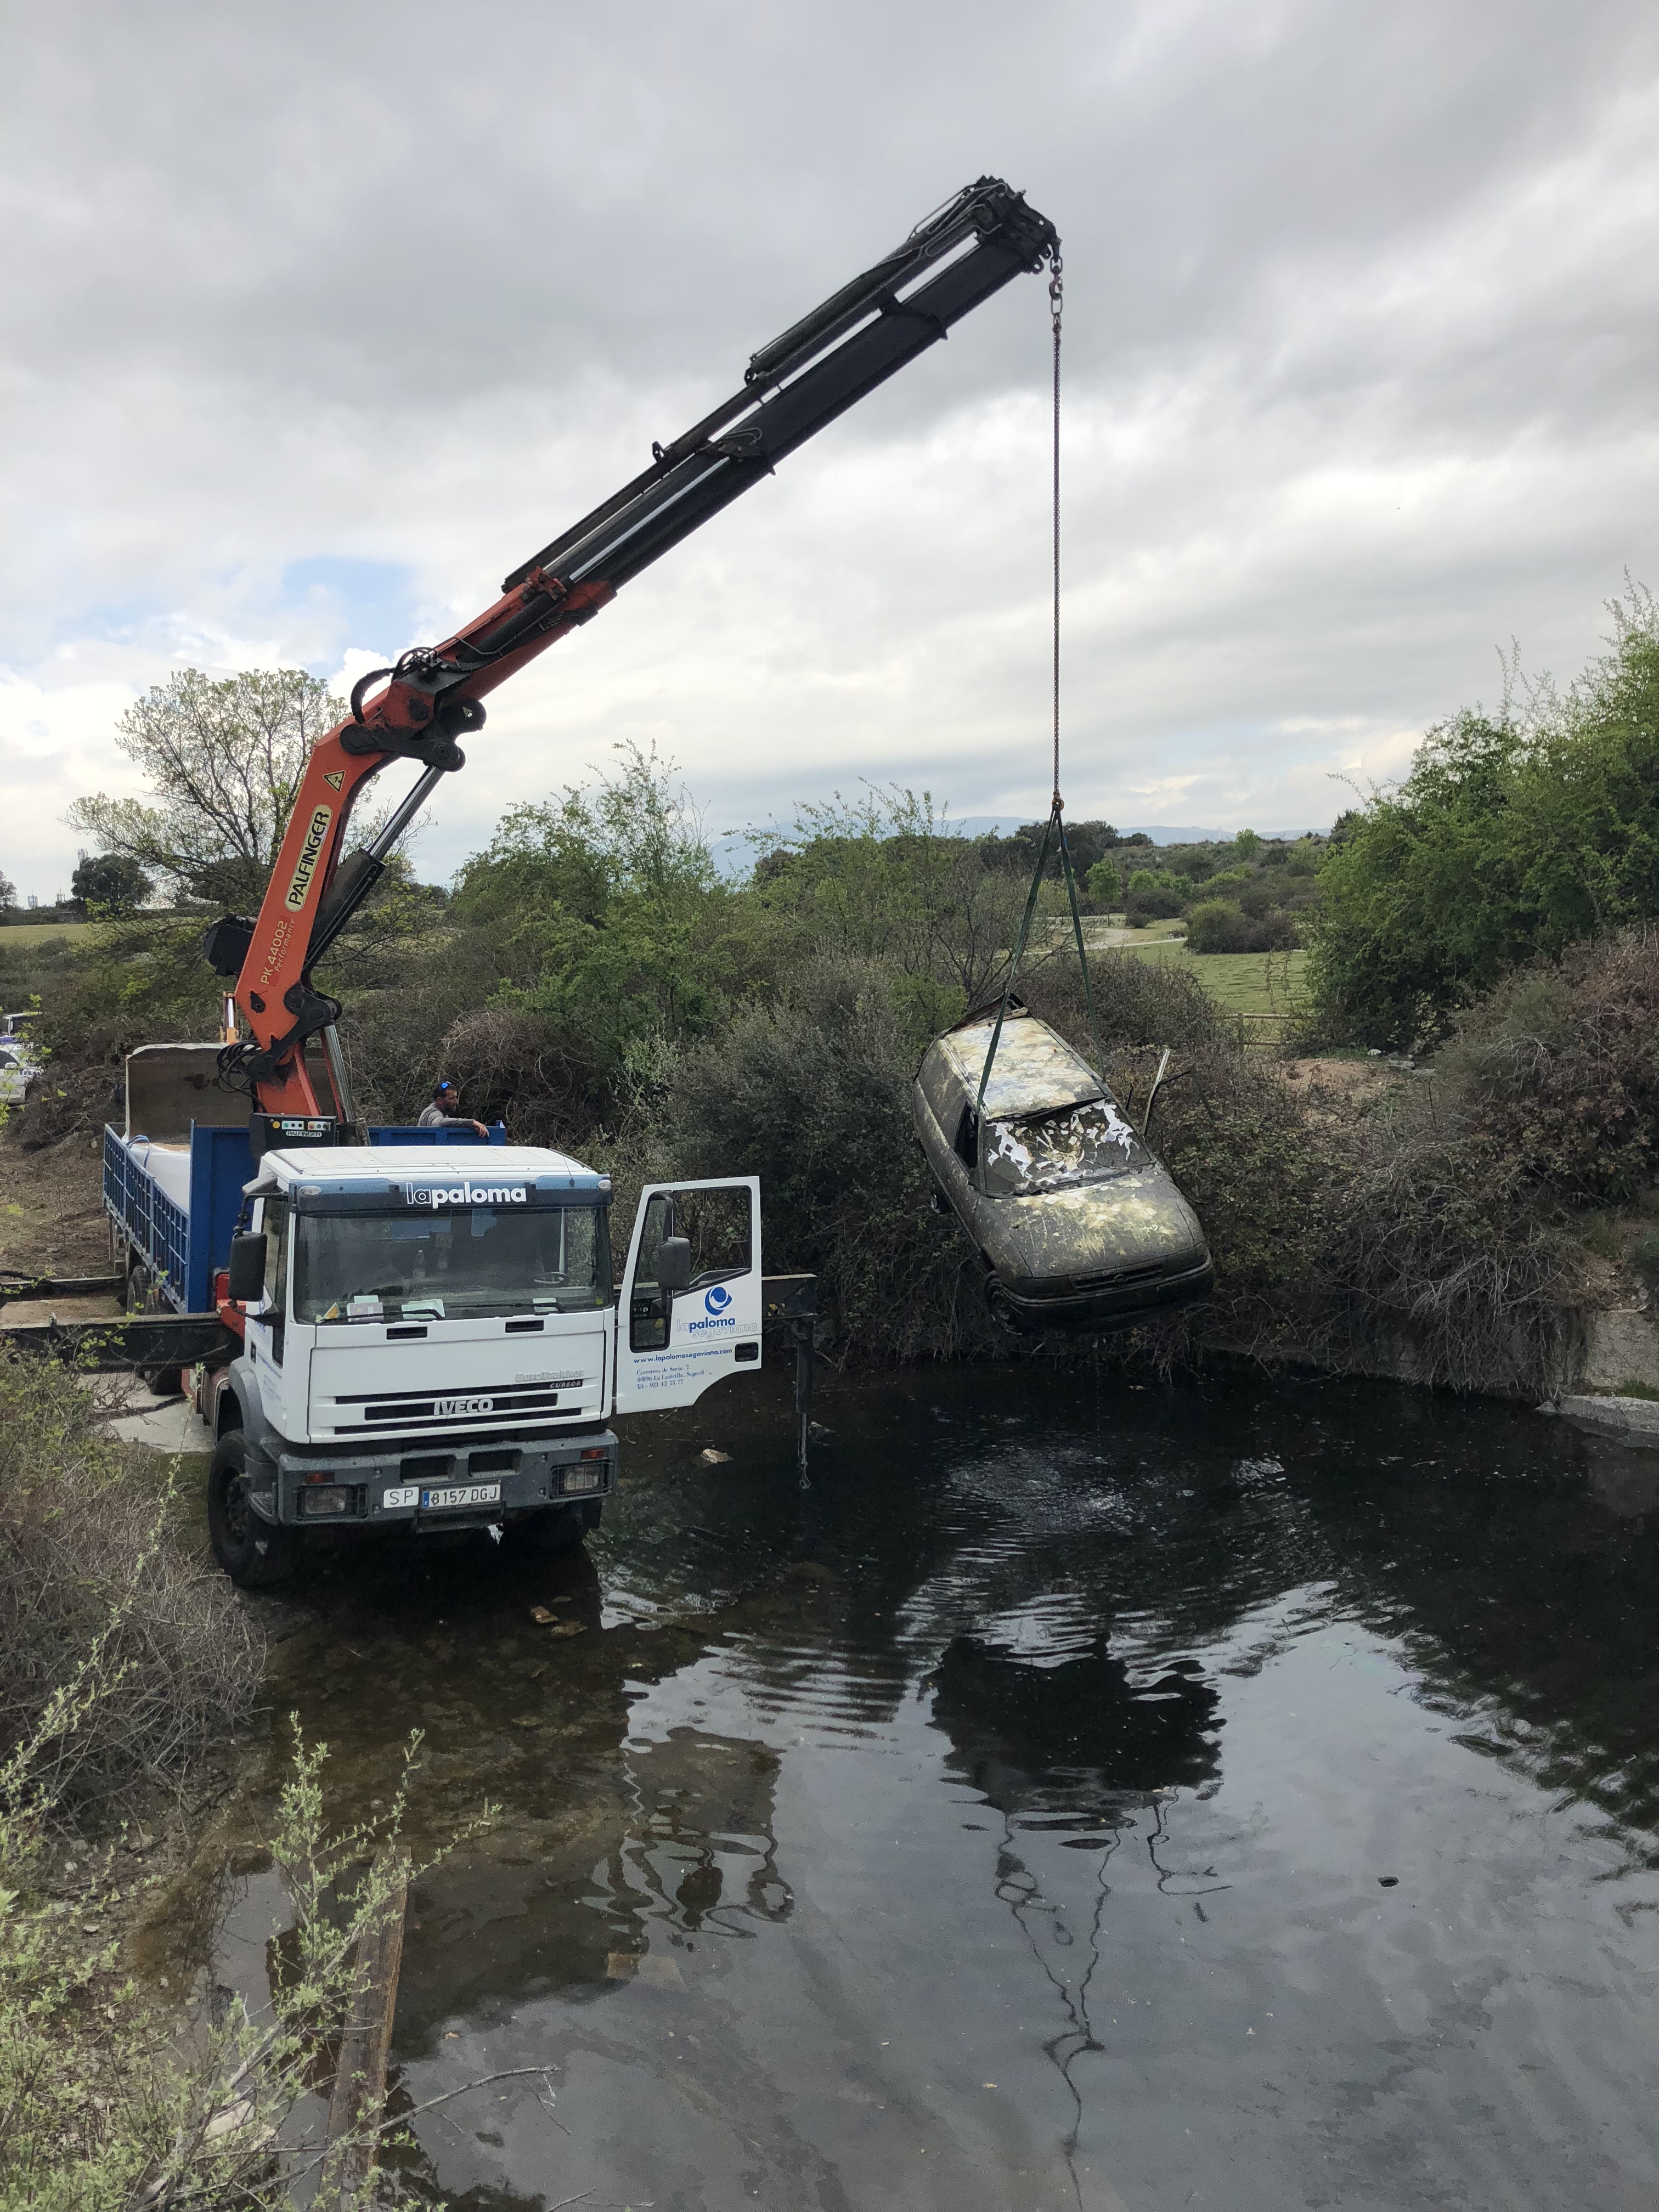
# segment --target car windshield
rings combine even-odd
[[[576,1310],[606,1305],[611,1297],[608,1242],[603,1209],[591,1206],[507,1212],[487,1207],[416,1218],[354,1215],[301,1217],[296,1227],[295,1319],[315,1322],[473,1317]]]
[[[1024,1119],[993,1121],[987,1129],[982,1187],[992,1195],[1029,1194],[1106,1179],[1151,1164],[1151,1156],[1113,1101],[1097,1099]]]

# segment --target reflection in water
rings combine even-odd
[[[967,1633],[954,1638],[935,1670],[934,1720],[951,1741],[949,1763],[1015,1826],[1070,1832],[1079,1847],[1110,1840],[1131,1809],[1145,1806],[1158,1790],[1198,1787],[1214,1778],[1219,1759],[1214,1736],[1219,1697],[1192,1659],[1177,1660],[1151,1679],[1134,1680],[1126,1662],[1109,1655],[1103,1630],[1088,1653],[1044,1666],[984,1645]]]
[[[1079,2058],[1103,2050],[1091,2011],[1109,1896],[1108,1863],[1136,1816],[1176,1791],[1212,1784],[1219,1765],[1214,1735],[1219,1698],[1193,1660],[1178,1660],[1151,1680],[1136,1682],[1126,1664],[1109,1656],[1103,1632],[1085,1654],[1045,1663],[988,1647],[966,1633],[953,1639],[936,1669],[933,1717],[952,1741],[949,1762],[1004,1821],[995,1862],[994,1895],[1010,1911],[1060,2009],[1064,2024],[1041,2045],[1063,2081],[1073,2113],[1062,2143],[1077,2203],[1084,2203],[1084,2179],[1077,2169],[1085,2095],[1074,2070]],[[1054,1835],[1066,1850],[1097,1855],[1086,1926],[1076,1929],[1015,1846],[1019,1831]],[[1161,1818],[1154,1817],[1149,1844],[1154,1855],[1163,1838]]]
[[[314,1622],[283,1647],[273,1705],[330,1741],[353,1810],[386,1794],[408,1727],[428,1732],[417,1811],[437,1837],[492,1797],[497,1826],[416,1887],[396,2039],[410,2093],[424,2099],[495,2066],[553,2065],[558,2104],[460,2102],[422,2133],[434,2175],[459,2204],[599,2203],[998,2212],[1128,2203],[1133,2212],[1330,2202],[1646,2207],[1659,2166],[1638,2057],[1655,1983],[1659,1756],[1655,1483],[1643,1457],[1523,1413],[1366,1385],[1144,1393],[990,1369],[844,1391],[823,1408],[833,1431],[804,1497],[777,1455],[778,1410],[714,1400],[678,1424],[641,1424],[592,1559],[518,1565],[459,1550],[311,1584]],[[697,1458],[712,1441],[733,1456],[714,1474]],[[552,1638],[532,1605],[580,1634]]]
[[[790,1915],[791,1893],[777,1871],[772,1806],[779,1759],[763,1747],[676,1728],[659,1742],[630,1746],[624,1758],[634,1803],[633,1818],[610,1849],[585,1903],[604,1920],[612,1948],[607,1957],[607,1975],[620,1979],[641,1956],[665,1954],[700,1934],[745,1940],[754,1936],[754,1923],[780,1923]]]

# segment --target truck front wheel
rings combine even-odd
[[[208,1516],[211,1548],[217,1562],[235,1584],[244,1588],[267,1587],[284,1580],[293,1571],[297,1547],[296,1532],[269,1524],[255,1513],[247,1498],[246,1447],[243,1431],[234,1428],[221,1437],[214,1451],[209,1474]]]

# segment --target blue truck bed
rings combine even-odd
[[[214,1277],[228,1262],[230,1239],[241,1211],[243,1188],[255,1175],[246,1127],[191,1124],[188,1145],[152,1146],[146,1137],[128,1138],[112,1126],[106,1127],[103,1174],[104,1208],[142,1258],[161,1301],[179,1312],[201,1314],[212,1311]],[[370,1144],[471,1146],[505,1142],[505,1131],[497,1126],[485,1139],[471,1129],[405,1127],[386,1125],[369,1128]]]

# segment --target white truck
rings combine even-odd
[[[330,1121],[273,1122],[216,1085],[216,1044],[142,1047],[127,1058],[125,1127],[106,1129],[104,1189],[115,1277],[136,1318],[37,1334],[85,1364],[131,1364],[185,1387],[215,1437],[207,1509],[215,1556],[239,1583],[267,1584],[288,1574],[308,1528],[485,1528],[510,1543],[555,1549],[580,1540],[616,1484],[615,1414],[686,1407],[726,1376],[761,1371],[764,1322],[793,1325],[803,1436],[814,1285],[811,1276],[763,1277],[759,1181],[753,1176],[647,1186],[640,1199],[618,1288],[611,1255],[610,1179],[559,1152],[480,1139],[471,1127],[360,1129],[353,1143]]]
[[[615,1485],[618,1450],[612,1415],[687,1406],[723,1377],[761,1368],[763,1310],[759,1185],[755,1177],[647,1188],[639,1200],[619,1296],[612,1283],[609,1179],[556,1151],[503,1145],[398,1145],[268,1150],[247,1189],[251,1226],[232,1237],[227,1302],[242,1306],[243,1351],[216,1376],[203,1406],[217,1434],[208,1493],[210,1534],[218,1561],[238,1583],[265,1583],[286,1575],[308,1527],[486,1528],[503,1540],[550,1549],[580,1540]]]

